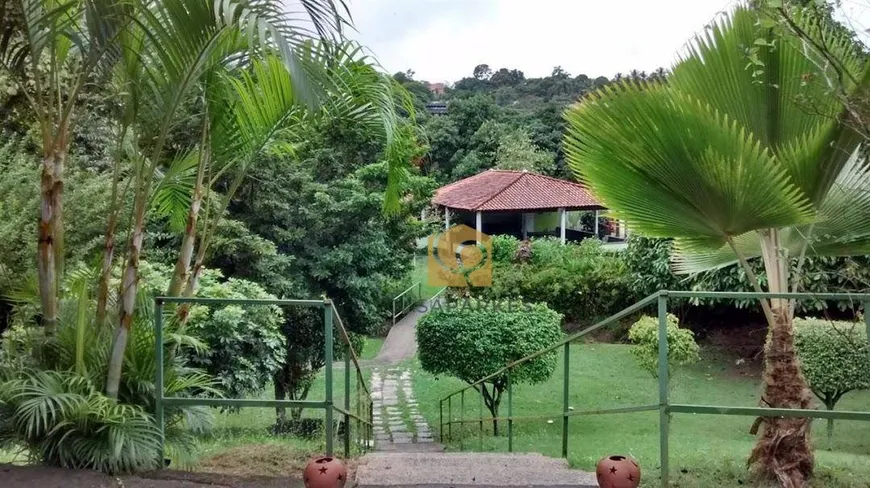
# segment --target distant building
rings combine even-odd
[[[429,113],[433,115],[446,115],[448,112],[448,106],[447,102],[441,101],[434,101],[426,104],[426,108]]]
[[[425,82],[427,87],[431,93],[439,96],[445,94],[446,84],[440,82],[434,83]]]
[[[431,202],[444,212],[445,230],[453,224],[464,224],[488,235],[505,234],[524,239],[532,237],[555,236],[563,243],[595,237],[611,242],[622,242],[625,237],[625,226],[606,219],[601,226],[599,211],[607,209],[582,185],[574,182],[528,172],[491,169],[439,188]],[[583,214],[588,214],[591,226],[583,226]]]

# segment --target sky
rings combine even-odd
[[[557,64],[573,75],[581,74],[611,77],[619,72],[625,73],[633,69],[651,71],[659,67],[669,68],[676,59],[676,54],[693,36],[725,10],[735,6],[735,0],[347,0],[357,30],[349,35],[371,50],[385,70],[391,73],[413,69],[416,79],[434,82],[453,82],[470,75],[477,64],[486,63],[494,70],[504,67],[522,70],[527,77],[547,76]],[[868,12],[867,0],[846,0],[847,10],[849,2],[860,2]]]

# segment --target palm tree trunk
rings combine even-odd
[[[128,128],[125,124],[121,129],[118,136],[118,145],[115,156],[112,180],[112,189],[110,201],[110,213],[107,223],[104,239],[103,256],[98,286],[96,318],[98,325],[102,327],[106,324],[109,288],[116,244],[116,233],[118,217],[123,206],[123,196],[126,192],[127,185],[123,191],[119,191],[121,176],[124,140],[128,132]]]
[[[205,169],[209,162],[209,151],[206,145],[208,134],[208,125],[206,124],[203,133],[203,142],[201,146],[197,174],[190,207],[188,212],[185,231],[171,281],[167,292],[168,296],[179,296],[190,278],[190,267],[193,255],[196,238],[197,223],[204,195],[204,186]]]
[[[106,383],[106,395],[112,398],[117,398],[121,377],[125,350],[130,330],[132,326],[138,289],[139,275],[138,270],[144,235],[144,225],[147,202],[147,181],[140,181],[137,190],[137,197],[134,204],[134,223],[129,242],[129,253],[128,260],[123,273],[120,294],[121,298],[119,323],[114,335]]]
[[[62,174],[65,156],[65,151],[49,148],[43,159],[41,178],[41,206],[38,227],[38,249],[37,258],[38,278],[42,311],[42,318],[45,334],[52,337],[56,332],[57,326],[59,279],[58,258],[63,252],[63,237],[58,235],[58,228],[62,226],[61,208],[59,206],[62,199]]]
[[[814,458],[810,440],[811,419],[790,417],[765,417],[760,420],[762,428],[748,462],[756,475],[762,479],[776,481],[784,488],[804,488],[813,472]],[[794,334],[793,319],[788,300],[772,299],[770,304],[773,320],[770,324],[765,349],[763,404],[772,408],[806,409],[811,407],[811,395],[801,371],[794,344]],[[768,278],[769,291],[773,293],[783,293],[788,291],[789,260],[787,253],[780,244],[778,230],[761,232],[764,263]]]
[[[109,218],[104,238],[104,244],[100,275],[98,286],[97,307],[96,314],[97,324],[102,327],[106,324],[109,289],[115,246],[115,234],[117,222],[117,213],[113,208]]]

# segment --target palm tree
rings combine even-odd
[[[756,291],[764,291],[747,260],[760,257],[765,264],[767,292],[796,291],[801,266],[806,256],[864,254],[870,251],[870,168],[859,150],[862,139],[850,126],[846,110],[824,81],[834,76],[806,57],[800,41],[788,33],[761,27],[757,11],[742,7],[712,25],[690,45],[665,84],[628,82],[597,91],[566,112],[568,127],[565,143],[569,165],[605,204],[640,233],[655,237],[675,237],[675,270],[688,273],[740,263]],[[766,346],[762,404],[775,408],[809,408],[812,399],[794,353],[793,325],[794,304],[784,299],[760,300],[769,328]],[[762,427],[748,462],[757,475],[788,488],[805,486],[815,465],[809,439],[810,419],[762,417],[755,422]],[[844,86],[848,92],[867,84],[869,71],[850,49],[849,41],[833,42],[826,38],[856,82]],[[813,35],[827,34],[825,24],[806,14],[798,18]]]
[[[191,269],[201,202],[213,183],[228,175],[232,182],[220,201],[224,210],[244,177],[251,161],[279,134],[304,114],[326,110],[341,111],[364,122],[375,120],[388,143],[398,120],[392,86],[362,75],[359,66],[371,67],[348,44],[336,42],[346,21],[333,0],[301,1],[307,15],[303,22],[286,14],[284,2],[277,0],[175,0],[168,2],[139,0],[136,11],[137,21],[128,32],[123,66],[130,66],[120,76],[128,102],[136,115],[128,128],[135,141],[131,158],[133,215],[119,293],[119,315],[105,393],[115,396],[120,379],[126,341],[132,324],[138,287],[138,269],[145,229],[145,216],[155,196],[154,181],[163,167],[170,173],[177,167],[196,168],[179,257],[168,293],[193,295],[211,235],[222,211],[206,222],[195,260]],[[184,105],[189,103],[205,107],[199,118],[201,142],[189,151],[167,151],[167,141]],[[111,272],[111,257],[104,259],[103,276]],[[109,235],[107,231],[105,256],[109,256]],[[315,29],[307,33],[309,23]]]
[[[64,271],[63,188],[65,166],[82,93],[97,74],[114,59],[115,40],[129,21],[123,2],[103,0],[83,0],[59,2],[52,0],[19,0],[4,3],[0,10],[0,70],[10,76],[28,102],[39,128],[42,158],[40,183],[41,191],[41,206],[39,215],[37,269],[45,335],[54,335],[57,326],[58,302]]]

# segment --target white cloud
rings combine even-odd
[[[385,69],[391,72],[413,69],[419,79],[434,81],[454,81],[469,75],[476,64],[487,63],[494,69],[504,67],[520,69],[528,76],[545,76],[558,64],[574,75],[584,73],[590,76],[609,76],[634,69],[650,71],[658,67],[669,67],[675,59],[675,53],[722,10],[733,6],[734,2],[726,0],[357,0],[351,0],[350,5],[357,31],[353,36],[373,51]]]

